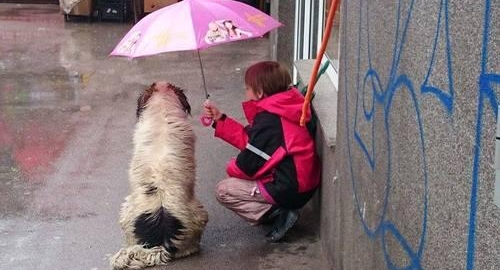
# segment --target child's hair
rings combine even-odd
[[[255,64],[251,66],[246,70],[245,77],[245,84],[252,88],[255,94],[264,94],[264,96],[268,96],[288,90],[292,82],[291,77],[287,69],[283,67],[280,63],[273,61],[264,61]]]

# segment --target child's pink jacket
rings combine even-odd
[[[241,150],[240,154],[235,158],[230,160],[227,167],[227,172],[230,177],[257,181],[260,191],[268,202],[287,208],[294,209],[302,207],[310,198],[320,183],[320,168],[313,139],[305,127],[300,127],[299,122],[302,106],[304,99],[295,87],[288,90],[257,101],[243,102],[243,109],[248,121],[249,125],[245,127],[231,118],[224,116],[215,124],[215,135]]]

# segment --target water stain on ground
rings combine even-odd
[[[61,110],[57,107],[41,108],[34,108],[28,105],[35,101],[30,97],[28,103],[24,103],[25,99],[19,99],[15,106],[5,104],[5,99],[0,99],[0,146],[0,195],[0,216],[22,216],[31,204],[33,195],[37,189],[44,185],[46,180],[44,176],[54,170],[53,165],[65,147],[66,142],[73,131],[73,127],[61,120],[69,117],[68,113]]]
[[[27,72],[23,74],[12,72],[5,73],[0,75],[0,105],[4,106],[11,105],[28,105],[52,102],[69,101],[74,100],[78,98],[78,92],[81,88],[78,84],[81,79],[75,78],[79,81],[73,81],[72,75],[67,72],[64,68],[49,70],[42,73]]]
[[[0,19],[5,27],[0,34],[2,41],[0,52],[7,57],[0,60],[0,108],[0,195],[0,216],[21,216],[31,208],[34,194],[47,183],[46,175],[58,169],[53,166],[64,149],[74,130],[74,124],[68,120],[81,109],[81,94],[89,80],[89,76],[72,67],[73,63],[62,58],[67,47],[60,41],[65,39],[63,34],[64,22],[59,16],[54,16],[56,10],[50,6],[44,6],[4,9],[0,10]]]

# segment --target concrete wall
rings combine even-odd
[[[335,156],[337,128],[336,130],[337,113],[337,91],[333,86],[332,81],[326,76],[321,76],[316,84],[315,88],[316,94],[313,100],[313,107],[318,119],[316,135],[316,147],[322,163],[322,181],[320,190],[309,205],[313,213],[320,214],[313,219],[319,222],[318,229],[324,257],[328,259],[329,263],[332,267],[339,264],[341,256],[334,256],[334,254],[341,254],[343,236],[339,218],[344,209],[343,205],[342,197],[335,194],[339,192],[338,183],[336,175]],[[314,64],[314,60],[300,60],[295,62],[300,81],[307,82],[310,76]],[[299,87],[305,87],[302,83]],[[334,269],[341,269],[338,266]]]
[[[493,203],[495,175],[494,163],[496,116],[500,90],[500,1],[496,0],[426,1],[342,0],[340,79],[338,93],[337,139],[335,157],[327,156],[326,162],[332,162],[331,170],[338,169],[337,177],[323,182],[321,213],[332,216],[329,223],[322,224],[321,237],[328,255],[336,269],[500,269],[500,208]],[[331,171],[325,177],[334,177]]]
[[[271,44],[271,58],[279,61],[292,71],[293,64],[293,55],[294,33],[295,11],[295,5],[293,1],[285,0],[271,0],[271,15],[284,25],[276,31],[272,31],[270,37],[272,41]]]

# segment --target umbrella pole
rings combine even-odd
[[[199,49],[197,49],[197,52],[199,63],[201,70],[202,78],[203,82],[203,86],[206,98],[207,99],[209,99],[210,95],[208,93],[206,86],[206,82],[205,78],[204,71],[201,58]]]
[[[204,71],[200,54],[199,49],[197,49],[197,53],[201,70],[202,77],[203,81],[203,86],[205,94],[206,100],[204,104],[208,104],[210,96],[207,90],[205,78]],[[205,126],[210,126],[213,122],[214,121],[211,117],[204,115],[203,114],[200,118],[201,123]]]

